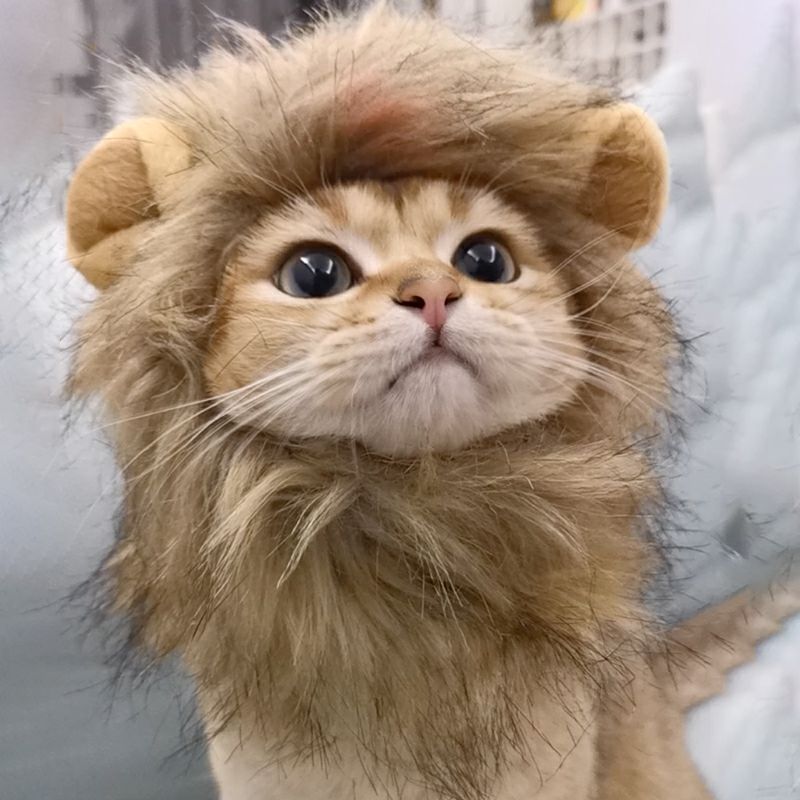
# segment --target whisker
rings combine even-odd
[[[197,440],[207,434],[214,424],[221,421],[228,420],[236,414],[241,415],[241,411],[248,406],[253,406],[263,401],[265,397],[271,392],[275,393],[283,390],[283,384],[269,387],[260,393],[255,392],[260,388],[259,384],[246,387],[253,392],[252,396],[239,401],[239,405],[232,408],[224,409],[201,426],[192,432],[188,440],[177,442],[173,449],[171,450],[151,467],[150,471],[162,468],[167,461],[176,458],[183,452],[188,452],[194,445]],[[299,385],[304,383],[304,376],[300,374],[293,376],[288,376],[294,380],[284,380],[284,384],[293,385]],[[185,462],[180,461],[173,465],[172,471]],[[214,447],[215,443],[211,441],[207,446],[207,450]]]
[[[557,275],[581,256],[591,249],[610,239],[623,230],[627,226],[618,226],[620,227],[608,230],[592,239],[560,262],[553,269],[553,274]]]

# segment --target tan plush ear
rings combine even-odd
[[[66,206],[66,221],[68,254],[75,267],[97,288],[107,288],[125,268],[141,237],[150,225],[169,208],[170,197],[182,171],[189,167],[191,158],[189,146],[179,130],[158,119],[142,118],[117,126],[102,139],[78,166],[68,190]]]
[[[663,136],[655,124],[643,111],[625,102],[592,111],[589,126],[592,140],[598,143],[588,185],[579,201],[580,211],[616,234],[631,249],[642,246],[652,238],[658,229],[667,202],[668,188],[668,160]]]

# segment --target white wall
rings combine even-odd
[[[790,14],[800,15],[800,0],[691,0],[671,0],[670,46],[670,60],[684,62],[697,71],[701,102],[726,105],[736,102],[741,95],[742,87],[756,71],[777,31],[790,23]],[[799,36],[795,41],[795,52],[800,48]]]
[[[83,69],[84,59],[77,31],[81,30],[79,3],[75,0],[0,0],[0,96],[3,106],[0,115],[0,156],[4,156],[0,173],[0,194],[15,187],[35,170],[43,168],[52,158],[63,152],[66,142],[65,136],[79,121],[85,108],[76,109],[74,101],[68,103],[57,94],[53,77],[60,73],[73,74]]]
[[[516,28],[526,27],[531,21],[531,0],[483,0],[484,8],[484,20],[487,27]]]
[[[527,28],[531,17],[531,0],[440,0],[440,13],[444,18],[473,29],[483,31],[496,38],[512,38],[519,37],[521,28]]]

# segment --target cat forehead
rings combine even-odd
[[[295,243],[316,242],[330,243],[353,255],[367,274],[378,272],[388,260],[416,255],[448,259],[461,240],[471,234],[484,230],[495,230],[526,235],[528,227],[522,215],[488,190],[436,180],[411,180],[392,182],[368,182],[330,186],[305,197],[296,199],[278,212],[269,216],[262,228],[263,235],[283,250]]]
[[[500,205],[492,197],[475,189],[460,187],[444,181],[405,180],[394,182],[366,182],[326,187],[300,203],[295,210],[299,214],[313,213],[322,224],[350,230],[367,238],[379,247],[388,243],[392,236],[403,233],[424,239],[436,234],[443,224],[465,220],[477,205],[483,205],[485,211],[491,206]]]

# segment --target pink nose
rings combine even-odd
[[[445,276],[433,278],[417,278],[402,284],[397,293],[396,301],[401,305],[419,309],[424,320],[431,328],[438,332],[445,323],[447,314],[447,305],[460,298],[462,294],[458,285],[453,278]]]

